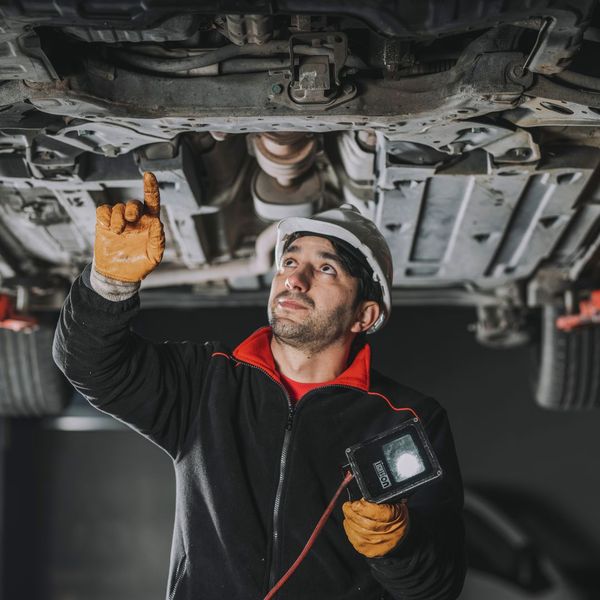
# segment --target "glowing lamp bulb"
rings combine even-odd
[[[398,479],[404,480],[419,474],[423,469],[423,464],[418,455],[411,453],[404,453],[396,458],[395,465],[395,469]]]

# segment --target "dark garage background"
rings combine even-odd
[[[375,366],[402,382],[434,395],[448,409],[466,485],[495,499],[530,532],[544,549],[591,599],[599,597],[600,581],[600,488],[597,458],[600,454],[600,413],[552,414],[535,407],[527,384],[532,374],[531,347],[495,351],[478,346],[466,326],[476,318],[472,310],[464,308],[397,308],[389,325],[372,339]],[[3,423],[4,454],[2,591],[4,600],[145,600],[164,597],[167,575],[174,506],[174,481],[170,459],[161,450],[129,430],[65,431],[56,429],[57,421],[10,420]],[[144,310],[136,323],[137,330],[154,339],[220,339],[235,344],[265,322],[264,309],[242,309]]]

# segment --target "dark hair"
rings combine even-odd
[[[306,231],[300,231],[292,234],[286,239],[283,250],[284,254],[287,249],[296,239],[306,236],[311,236],[322,237],[330,241],[336,252],[344,269],[349,275],[358,279],[358,289],[354,304],[356,308],[362,301],[372,300],[376,302],[383,308],[383,297],[380,284],[373,280],[373,271],[362,254],[356,249],[348,243],[338,238]]]

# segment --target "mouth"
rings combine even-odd
[[[282,308],[292,310],[306,310],[307,308],[306,306],[300,303],[287,299],[278,299],[278,305]]]

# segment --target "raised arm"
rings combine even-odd
[[[130,322],[139,310],[138,283],[159,264],[164,250],[164,236],[160,219],[160,202],[157,182],[153,174],[145,173],[145,203],[134,201],[122,204],[100,206],[97,211],[96,237],[94,261],[74,283],[62,309],[55,336],[53,352],[54,360],[74,386],[92,405],[116,417],[148,437],[176,458],[184,444],[187,431],[197,409],[194,391],[199,389],[210,354],[210,347],[191,343],[153,344],[130,331]]]

